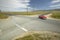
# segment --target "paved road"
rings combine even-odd
[[[59,32],[60,34],[60,21],[50,20],[51,19],[44,20],[37,18],[39,17],[34,17],[20,16],[12,16],[10,19],[6,20],[0,20],[0,40],[11,40],[15,37],[22,34],[23,33],[27,32],[28,31],[48,31]],[[27,31],[24,31],[25,30]]]

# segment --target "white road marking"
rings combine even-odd
[[[15,25],[26,32],[28,31],[28,30],[22,27],[16,23],[15,24]]]
[[[0,37],[2,34],[2,30],[0,28]]]
[[[14,18],[14,15],[12,18],[14,19],[12,20],[15,25],[19,28],[25,31],[25,32],[29,31],[26,29],[22,27],[24,26],[20,26],[19,24],[17,24]]]

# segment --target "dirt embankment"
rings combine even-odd
[[[47,16],[48,19],[57,20],[59,20],[60,22],[60,19],[57,19],[50,16],[53,14],[49,14],[44,16]]]

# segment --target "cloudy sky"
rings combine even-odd
[[[33,10],[42,10],[55,9],[59,9],[60,7],[60,0],[0,0],[0,10],[7,11],[26,11],[28,7],[29,10],[35,9]]]

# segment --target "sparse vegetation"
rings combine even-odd
[[[47,13],[49,11],[34,11],[30,12],[26,13],[28,12],[0,12],[0,19],[5,19],[9,17],[6,15],[32,15],[43,14]]]
[[[31,32],[25,35],[20,37],[21,38],[14,39],[17,40],[60,40],[60,34],[51,32],[45,32],[41,31],[43,32],[32,32],[31,34]]]
[[[3,18],[7,18],[7,15],[37,15],[37,14],[46,14],[49,13],[49,11],[32,11],[32,12],[28,12],[28,13],[27,12],[3,12],[3,14],[2,13],[0,13],[0,17],[2,20]],[[51,17],[55,18],[60,19],[60,11],[50,11],[52,14]],[[7,15],[4,15],[4,14],[7,14]],[[3,16],[2,16],[3,15]]]
[[[16,15],[31,15],[42,14],[48,13],[48,11],[35,11],[31,12],[27,12],[29,13],[25,12],[7,12],[4,14],[8,14],[11,15],[9,14]]]
[[[60,19],[60,11],[54,11],[52,15],[50,16],[54,18]]]
[[[8,16],[3,14],[3,13],[0,12],[0,19],[4,19],[8,18]]]

